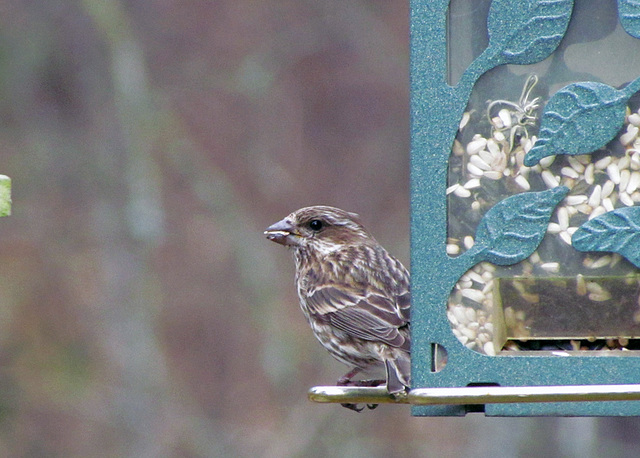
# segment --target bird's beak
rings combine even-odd
[[[265,236],[270,240],[280,244],[288,246],[291,245],[295,245],[298,234],[294,233],[294,228],[290,221],[286,218],[268,227],[264,232]]]

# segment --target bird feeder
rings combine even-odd
[[[411,0],[411,162],[412,390],[401,399],[370,389],[316,387],[310,397],[321,402],[400,402],[412,404],[413,416],[458,416],[476,410],[491,416],[640,416],[640,95],[640,6],[634,1],[603,2],[562,0]]]

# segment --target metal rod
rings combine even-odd
[[[472,404],[539,402],[569,402],[592,401],[619,401],[640,400],[640,385],[590,385],[554,386],[499,387],[495,386],[448,388],[422,388],[411,390],[408,396],[410,403],[418,405],[443,404],[451,405]]]
[[[320,386],[311,388],[309,392],[309,399],[315,402],[326,403],[365,403],[369,404],[392,403],[400,403],[418,405],[470,405],[500,403],[566,402],[619,401],[640,400],[640,385],[632,384],[625,385],[585,385],[563,386],[532,386],[514,387],[484,386],[449,388],[416,388],[407,393],[402,393],[394,395],[388,393],[384,387],[358,387]]]
[[[308,393],[309,399],[315,402],[324,403],[363,403],[370,404],[393,403],[408,403],[407,393],[401,393],[398,395],[389,394],[386,387],[354,387],[332,386],[318,386],[310,389]]]

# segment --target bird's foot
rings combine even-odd
[[[368,380],[351,380],[350,377],[347,377],[348,374],[339,379],[337,382],[337,386],[344,386],[367,387],[373,387],[382,386],[386,384],[385,380],[376,379]],[[347,403],[340,404],[344,407],[357,412],[361,412],[365,407],[359,407],[359,404]],[[371,410],[375,409],[379,404],[366,404],[366,407]]]

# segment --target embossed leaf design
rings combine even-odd
[[[492,0],[488,20],[489,44],[488,49],[498,51],[500,61],[504,63],[519,64],[530,64],[538,62],[550,55],[556,48],[564,35],[571,16],[573,5],[573,0],[529,0],[523,1],[501,0]]]
[[[498,203],[487,212],[481,221],[476,232],[474,249],[476,262],[485,260],[498,265],[510,265],[524,260],[534,252],[544,237],[550,217],[556,206],[565,196],[569,191],[567,187],[561,186],[546,191],[521,193],[507,198]]]
[[[637,0],[618,0],[618,13],[621,24],[628,34],[636,38],[640,38],[640,2]]]
[[[636,266],[640,268],[640,206],[620,208],[606,213],[586,222],[575,232],[572,238],[572,246],[579,251],[615,252],[623,256]]]
[[[564,154],[573,155],[590,153],[604,146],[615,137],[624,122],[626,102],[638,88],[638,78],[620,91],[603,83],[591,82],[573,83],[559,90],[548,102],[542,115],[539,138],[534,146],[525,156],[524,165],[531,166],[537,164],[539,160],[547,156]]]

